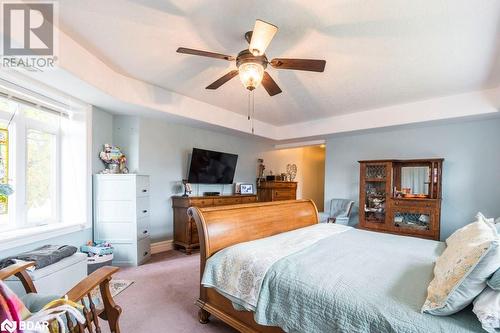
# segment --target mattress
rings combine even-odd
[[[252,310],[257,323],[269,326],[278,326],[288,332],[482,332],[481,325],[469,307],[454,315],[441,317],[421,313],[420,309],[426,297],[427,287],[433,276],[433,269],[435,261],[445,248],[445,243],[409,237],[377,233],[338,226],[334,224],[324,224],[302,229],[322,228],[320,233],[308,232],[313,239],[291,250],[281,251],[282,245],[297,237],[303,230],[298,230],[260,240],[235,245],[217,253],[208,260],[202,282],[205,286],[213,288],[232,300],[235,308],[244,311]],[[271,261],[266,250],[274,249]],[[239,293],[231,292],[235,290],[244,291]]]

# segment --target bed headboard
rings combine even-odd
[[[293,200],[289,201],[281,201],[204,208],[190,207],[187,213],[195,220],[198,231],[202,261],[208,258],[217,251],[235,244],[258,239],[318,223],[318,213],[314,202],[310,200]]]

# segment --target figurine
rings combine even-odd
[[[286,172],[288,176],[288,180],[293,182],[296,177],[297,172],[297,168],[296,164],[287,164],[286,168]]]
[[[183,193],[182,197],[189,197],[189,193],[190,194],[192,193],[192,189],[191,184],[187,182],[187,179],[183,179],[182,181],[184,188],[184,195]]]
[[[100,159],[102,160],[106,167],[101,173],[106,174],[128,173],[128,169],[126,166],[126,156],[121,152],[119,147],[114,147],[109,144],[104,144],[104,149],[99,155]]]
[[[129,171],[126,165],[126,160],[127,162],[126,156],[122,154],[119,159],[119,170],[121,174],[128,174],[129,172]]]
[[[257,187],[259,187],[261,183],[261,181],[265,180],[264,173],[265,167],[264,163],[263,165],[264,160],[260,158],[258,160],[259,165],[258,166],[258,172],[257,183]]]
[[[264,178],[264,175],[265,165],[263,164],[264,160],[262,159],[258,159],[259,164],[258,167],[258,178]]]

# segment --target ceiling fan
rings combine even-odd
[[[230,61],[236,61],[237,69],[229,72],[206,87],[213,90],[218,88],[239,74],[241,80],[246,89],[253,91],[261,82],[264,87],[270,96],[273,96],[282,92],[282,91],[273,79],[265,70],[268,64],[277,69],[284,69],[323,72],[326,64],[326,60],[304,59],[275,58],[268,62],[265,51],[278,29],[276,26],[261,20],[256,20],[253,31],[249,31],[245,33],[245,39],[249,43],[249,47],[243,50],[235,57],[222,54],[181,47],[177,49],[177,53],[181,53],[214,58]]]

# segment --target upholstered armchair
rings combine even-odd
[[[335,223],[344,225],[348,225],[354,203],[354,201],[347,199],[332,199],[330,203],[330,207],[329,212],[320,213],[320,223]]]

